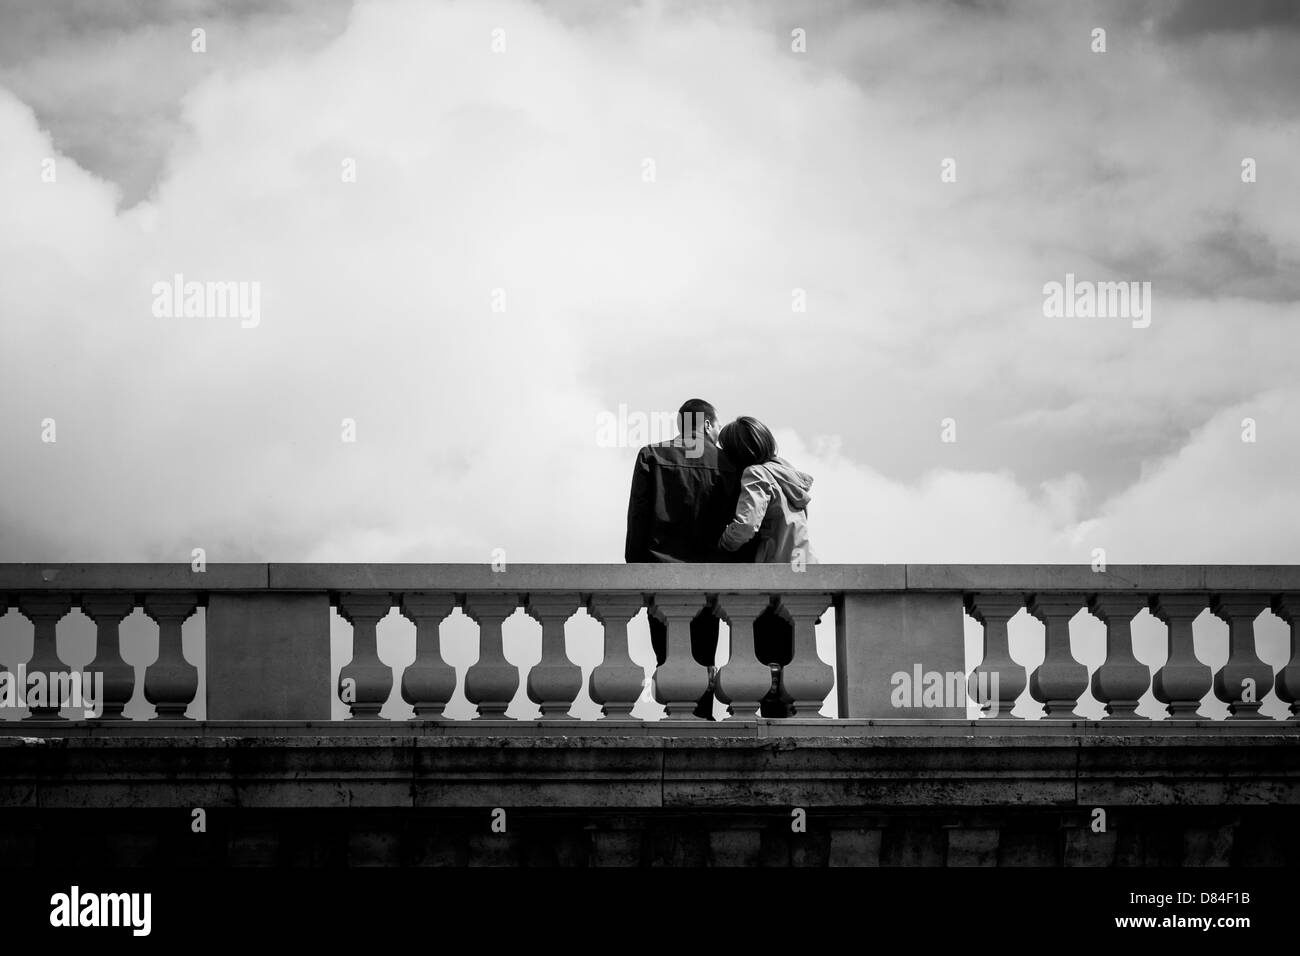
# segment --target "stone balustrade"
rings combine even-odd
[[[1136,720],[1139,700],[1150,691],[1174,720],[1194,719],[1211,690],[1233,720],[1260,720],[1260,704],[1271,690],[1297,718],[1300,671],[1296,637],[1300,606],[1300,566],[1111,566],[1104,574],[1075,566],[815,565],[799,572],[785,566],[685,565],[518,565],[497,573],[485,565],[212,564],[200,573],[185,565],[0,565],[0,612],[12,607],[33,625],[33,652],[26,669],[51,673],[68,669],[58,656],[56,629],[73,608],[80,608],[96,627],[93,670],[104,675],[104,721],[121,721],[135,681],[118,648],[120,623],[138,607],[158,626],[159,654],[144,672],[143,693],[162,721],[182,721],[199,685],[199,670],[181,651],[181,626],[200,606],[205,609],[206,712],[208,721],[329,721],[336,694],[354,721],[377,721],[395,686],[420,721],[451,721],[443,712],[458,686],[456,669],[443,657],[443,626],[457,607],[478,626],[478,657],[463,675],[465,696],[479,720],[502,721],[521,684],[544,722],[565,721],[583,689],[582,669],[566,655],[566,627],[583,608],[603,629],[604,659],[590,672],[585,689],[607,721],[626,722],[643,691],[643,672],[629,651],[629,624],[643,609],[666,626],[667,653],[650,684],[670,726],[700,721],[692,712],[708,683],[708,668],[692,656],[691,622],[703,613],[727,622],[731,645],[715,689],[731,711],[725,722],[748,723],[775,683],[791,717],[816,719],[833,687],[839,720],[966,720],[970,701],[1006,720],[1026,687],[1048,720],[1080,720],[1075,709],[1087,690],[1104,707],[1107,720]],[[965,695],[898,707],[889,676],[922,671],[957,675]],[[415,658],[399,675],[379,658],[377,627],[392,612],[408,619],[415,628]],[[521,669],[504,656],[502,624],[520,610],[541,627],[541,660]],[[1255,620],[1269,609],[1290,627],[1290,658],[1277,673],[1256,652]],[[1131,621],[1146,609],[1167,628],[1167,659],[1153,671],[1134,656]],[[1084,611],[1105,625],[1106,660],[1092,671],[1071,654],[1071,620]],[[1010,655],[1009,622],[1022,610],[1041,623],[1043,658],[1030,673]],[[1226,663],[1214,671],[1197,657],[1192,622],[1207,610],[1227,626]],[[789,637],[788,661],[760,660],[754,636],[759,619],[780,621]],[[331,609],[352,627],[351,653],[334,684],[330,679]],[[983,656],[973,669],[966,666],[965,615],[983,630]],[[834,613],[834,660],[818,656],[815,623]],[[24,727],[59,721],[58,706],[32,707]]]

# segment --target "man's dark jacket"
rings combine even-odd
[[[682,437],[643,447],[638,454],[631,485],[624,561],[631,563],[674,562],[753,562],[757,541],[752,542],[735,552],[723,551],[716,546],[723,530],[732,517],[738,496],[740,474],[713,441],[704,439],[687,442]]]

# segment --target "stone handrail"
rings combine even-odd
[[[702,611],[729,623],[733,653],[719,672],[718,693],[733,709],[732,721],[750,720],[773,681],[772,668],[754,655],[753,626],[761,614],[776,614],[792,632],[792,660],[779,669],[781,685],[799,718],[813,718],[834,685],[841,719],[967,719],[966,703],[900,708],[892,699],[888,675],[923,665],[926,672],[955,673],[989,713],[1007,716],[1026,685],[1049,719],[1076,719],[1075,703],[1089,686],[1111,719],[1138,719],[1136,704],[1149,688],[1174,719],[1193,719],[1207,691],[1227,705],[1231,719],[1259,719],[1260,702],[1270,689],[1298,715],[1297,620],[1300,616],[1300,566],[1111,566],[1102,573],[1085,566],[991,565],[814,565],[798,571],[783,565],[513,565],[499,572],[486,565],[310,564],[118,565],[0,564],[0,612],[14,607],[34,625],[31,672],[67,669],[56,653],[56,627],[75,606],[96,625],[96,655],[88,670],[104,673],[104,720],[118,720],[134,691],[134,671],[119,655],[118,626],[138,607],[159,627],[159,659],[146,668],[143,691],[162,721],[181,720],[198,687],[198,669],[181,653],[181,625],[200,605],[206,609],[207,720],[211,721],[329,721],[333,695],[343,692],[353,718],[376,719],[396,680],[419,720],[438,721],[456,686],[456,674],[440,652],[440,624],[457,606],[479,626],[479,658],[465,673],[465,692],[483,720],[500,720],[522,681],[545,721],[563,719],[582,688],[581,669],[565,655],[565,623],[582,607],[604,627],[604,659],[589,676],[588,690],[607,720],[628,720],[643,687],[643,669],[629,657],[627,623],[644,607],[667,627],[667,656],[653,683],[669,721],[694,721],[690,711],[707,684],[707,672],[691,655],[690,621]],[[378,658],[376,627],[395,608],[416,626],[416,657],[399,678]],[[503,656],[502,623],[521,608],[541,625],[542,657],[524,674]],[[1092,674],[1070,654],[1069,620],[1084,607],[1106,624],[1106,659]],[[1007,622],[1023,608],[1044,624],[1044,660],[1030,675],[1009,654]],[[1168,660],[1153,673],[1133,656],[1130,621],[1148,608],[1168,629]],[[1207,608],[1228,626],[1228,659],[1215,674],[1195,656],[1191,622]],[[1290,626],[1290,659],[1277,674],[1256,654],[1254,620],[1270,608]],[[330,608],[353,628],[352,659],[330,686]],[[814,623],[833,607],[836,633],[834,669],[817,654]],[[964,657],[964,614],[983,626],[983,661],[968,674]],[[59,719],[57,707],[34,708],[23,726]]]

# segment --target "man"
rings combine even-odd
[[[756,541],[735,552],[725,552],[716,547],[722,532],[732,516],[739,490],[739,474],[717,445],[718,417],[713,405],[700,399],[690,399],[678,411],[679,437],[643,447],[638,454],[632,481],[628,513],[625,558],[628,563],[754,561]],[[691,623],[692,654],[696,661],[710,669],[710,683],[696,707],[695,716],[712,719],[715,657],[719,630],[718,619],[707,607]],[[665,624],[650,616],[651,640],[658,666],[666,661],[667,637]]]

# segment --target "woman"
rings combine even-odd
[[[721,428],[718,441],[724,453],[741,473],[740,491],[734,516],[721,535],[718,546],[727,551],[735,551],[757,535],[759,540],[755,561],[761,563],[817,563],[809,544],[806,509],[810,499],[809,490],[813,479],[777,456],[776,442],[769,429],[755,418],[743,416]]]
[[[810,499],[809,490],[813,479],[777,456],[777,445],[769,429],[753,417],[743,416],[723,427],[717,440],[723,452],[741,473],[740,490],[734,516],[722,533],[718,547],[733,552],[758,535],[756,562],[785,563],[800,571],[803,564],[816,563],[809,544],[806,509]],[[782,686],[781,670],[793,657],[793,636],[790,623],[771,606],[753,622],[755,657],[773,668],[772,687],[759,704],[761,717],[786,717],[793,714],[793,702]]]

